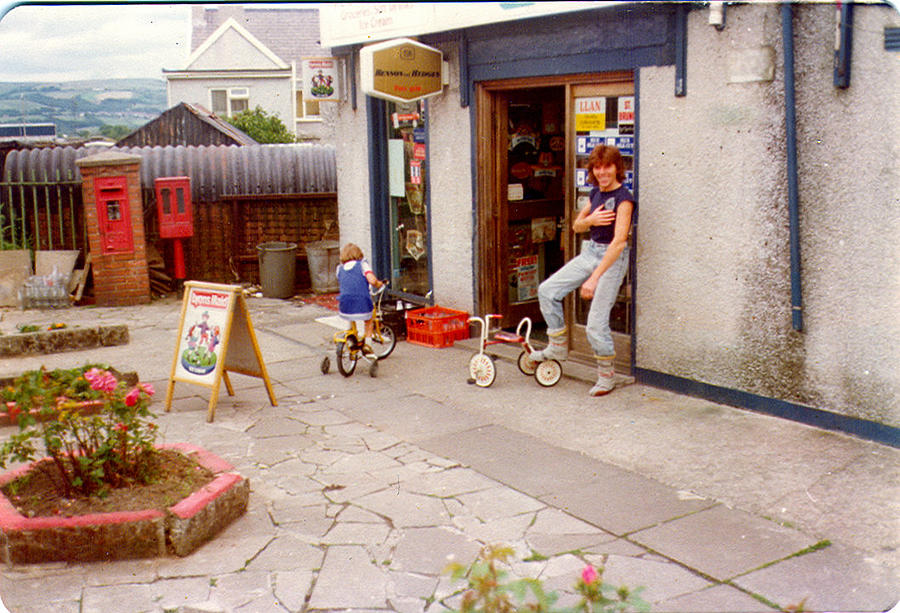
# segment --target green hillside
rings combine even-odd
[[[59,136],[74,136],[86,133],[93,135],[98,134],[103,126],[124,126],[132,130],[143,125],[157,116],[166,109],[166,84],[162,79],[109,79],[62,82],[32,82],[22,83],[0,82],[0,123],[55,123]]]

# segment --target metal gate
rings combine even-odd
[[[83,250],[87,242],[82,203],[81,178],[77,175],[73,163],[76,155],[72,149],[55,148],[22,151],[17,155],[9,155],[0,186],[0,247],[13,248],[27,248],[35,250]]]

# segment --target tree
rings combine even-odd
[[[286,127],[277,115],[270,115],[257,105],[254,110],[246,110],[226,120],[233,125],[244,132],[259,143],[290,143],[295,142],[295,137]]]
[[[100,134],[112,140],[117,141],[130,134],[134,130],[126,125],[117,125],[103,124],[99,130]]]

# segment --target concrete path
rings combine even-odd
[[[0,377],[40,366],[71,367],[95,360],[135,372],[158,389],[159,424],[166,441],[197,443],[233,463],[252,485],[249,513],[189,557],[88,564],[54,564],[4,568],[0,573],[0,597],[11,612],[126,612],[445,611],[458,605],[462,586],[443,571],[451,560],[468,565],[485,544],[507,544],[516,551],[513,574],[539,578],[561,594],[560,605],[575,603],[572,586],[586,562],[605,569],[606,582],[643,588],[653,611],[770,611],[804,602],[806,611],[884,611],[897,604],[900,588],[900,450],[878,444],[639,385],[628,385],[603,398],[589,398],[578,366],[565,364],[566,377],[555,388],[541,388],[507,361],[499,361],[497,382],[486,390],[466,383],[471,341],[436,350],[402,342],[371,379],[362,363],[353,377],[319,373],[320,358],[331,352],[331,329],[315,320],[330,313],[320,307],[279,300],[250,298],[251,317],[279,403],[270,406],[261,380],[233,374],[234,398],[221,391],[214,423],[206,423],[208,389],[177,382],[173,412],[162,413],[162,402],[175,348],[180,302],[171,299],[123,309],[74,308],[57,311],[3,311],[0,332],[13,333],[16,323],[128,324],[132,337],[128,346],[0,361]]]

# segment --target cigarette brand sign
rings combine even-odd
[[[399,39],[365,47],[360,50],[360,65],[362,89],[368,95],[396,102],[406,102],[418,100],[441,93],[443,86],[443,61],[442,52],[409,39]]]

